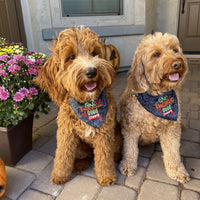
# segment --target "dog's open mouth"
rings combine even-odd
[[[97,86],[97,82],[93,81],[89,82],[84,85],[84,89],[88,92],[92,92],[95,91]]]
[[[178,72],[176,72],[174,73],[165,75],[164,79],[165,77],[165,81],[166,80],[173,82],[175,82],[179,80],[180,76]]]

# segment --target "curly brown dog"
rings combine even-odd
[[[132,175],[136,172],[138,155],[138,143],[147,144],[159,141],[163,152],[163,158],[166,172],[169,177],[179,182],[183,183],[189,180],[189,176],[182,163],[179,151],[181,132],[181,122],[180,101],[178,89],[183,83],[187,70],[187,64],[180,47],[179,42],[176,36],[169,34],[163,34],[158,32],[153,35],[149,35],[144,38],[136,50],[130,71],[127,83],[127,86],[120,100],[122,134],[124,137],[124,142],[123,159],[119,166],[121,173],[127,175]]]
[[[62,184],[69,180],[72,172],[75,166],[75,159],[90,158],[92,153],[92,146],[94,150],[95,170],[98,183],[103,186],[113,184],[117,178],[114,165],[115,134],[116,120],[116,103],[111,93],[111,87],[115,73],[113,62],[110,58],[115,59],[119,59],[118,57],[114,58],[106,54],[106,49],[108,46],[101,42],[96,34],[88,28],[80,27],[65,29],[59,34],[58,41],[54,41],[55,45],[52,49],[53,53],[45,64],[40,70],[39,76],[35,80],[40,87],[48,92],[50,96],[57,104],[60,107],[57,119],[58,128],[57,135],[57,146],[53,170],[51,176],[51,181],[56,184]],[[85,166],[80,166],[82,162],[79,162],[79,172],[85,169]]]

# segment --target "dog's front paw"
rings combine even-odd
[[[126,160],[122,160],[119,165],[119,169],[122,174],[125,175],[129,176],[134,175],[137,169],[137,163],[135,167],[133,163]]]
[[[171,170],[167,170],[167,172],[168,176],[174,180],[175,180],[183,184],[184,183],[188,182],[190,180],[190,176],[189,175],[183,166],[181,166],[177,169]]]
[[[70,176],[66,177],[61,177],[52,172],[51,177],[50,179],[51,183],[59,185],[66,183],[69,179],[70,181]]]
[[[104,176],[106,177],[97,178],[97,182],[102,186],[107,186],[113,184],[117,181],[117,176],[115,175],[111,176],[106,176],[108,177]]]
[[[117,179],[117,176],[115,172],[111,172],[109,173],[105,173],[101,175],[102,176],[97,175],[97,182],[102,186],[107,186],[115,183]]]

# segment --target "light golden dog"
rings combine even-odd
[[[137,168],[138,150],[138,143],[147,144],[159,141],[163,152],[163,158],[166,172],[169,177],[179,182],[183,183],[189,180],[189,176],[182,163],[179,151],[180,146],[181,128],[181,114],[179,93],[178,89],[182,84],[187,71],[187,64],[180,47],[179,42],[176,36],[169,34],[163,34],[158,32],[153,35],[149,35],[144,38],[136,50],[130,71],[127,83],[127,86],[120,100],[122,134],[124,137],[124,142],[123,159],[120,164],[119,168],[122,174],[129,175],[135,174]]]
[[[112,64],[114,59],[120,59],[117,57],[114,58],[106,53],[108,46],[101,42],[96,34],[88,28],[80,27],[65,29],[59,34],[58,41],[54,41],[55,45],[52,49],[53,53],[52,55],[41,69],[39,74],[35,81],[40,87],[48,92],[50,96],[57,104],[60,108],[57,119],[58,128],[57,135],[57,148],[54,163],[54,167],[51,176],[51,181],[56,184],[62,184],[69,180],[73,169],[77,167],[76,171],[81,172],[89,165],[83,166],[81,160],[90,159],[92,155],[92,146],[94,150],[95,170],[98,183],[103,186],[113,184],[117,178],[114,165],[115,133],[116,123],[116,103],[111,93],[111,86],[116,72]],[[78,165],[76,165],[75,159],[78,159]]]

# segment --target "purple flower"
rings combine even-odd
[[[31,74],[36,75],[37,71],[37,68],[36,67],[33,67],[29,68],[28,72],[29,70],[29,74]]]
[[[27,59],[25,62],[26,65],[33,65],[35,63],[32,61]]]
[[[0,61],[6,61],[9,57],[9,56],[5,54],[6,55],[1,55],[0,57]]]
[[[17,63],[18,62],[14,59],[12,59],[8,61],[7,64],[9,65],[13,65]]]
[[[29,94],[29,90],[26,88],[24,87],[20,89],[19,92],[25,95]]]
[[[42,65],[43,64],[43,60],[42,59],[38,59],[36,62],[37,64]]]
[[[14,58],[15,59],[19,61],[25,61],[26,60],[25,56],[19,55],[15,55]]]
[[[29,51],[25,54],[30,55],[37,53],[34,51]]]
[[[36,88],[29,88],[29,91],[31,95],[38,95],[38,92]]]
[[[17,102],[18,102],[23,100],[24,96],[24,94],[20,92],[18,92],[14,95],[13,100]]]
[[[0,70],[0,76],[3,75],[4,76],[8,74],[4,71],[6,70]]]
[[[0,94],[0,99],[5,100],[9,97],[9,92],[8,92],[4,90],[5,91],[1,91]]]

